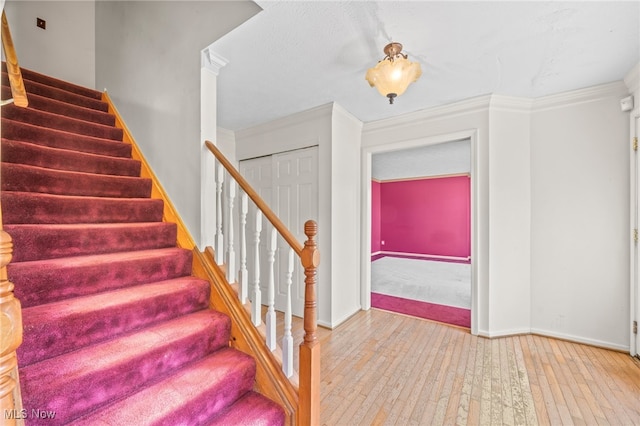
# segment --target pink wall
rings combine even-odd
[[[376,181],[372,181],[371,202],[372,209],[371,220],[372,225],[371,234],[371,252],[375,253],[381,250],[380,244],[381,236],[381,217],[380,219],[381,208],[380,199],[381,183]]]
[[[379,246],[379,250],[430,255],[465,257],[470,257],[470,178],[467,176],[380,182],[380,240],[386,243]],[[374,232],[372,228],[372,251],[375,251]],[[372,224],[374,214],[372,211]]]

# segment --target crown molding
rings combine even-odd
[[[631,93],[640,90],[640,61],[625,75],[624,80],[625,84]]]
[[[412,124],[419,121],[425,121],[436,120],[442,118],[451,118],[460,115],[488,110],[491,101],[492,95],[485,95],[472,98],[442,106],[438,106],[385,119],[364,123],[363,128],[363,134],[370,133],[406,125]]]
[[[533,107],[534,99],[530,98],[508,96],[504,95],[492,94],[490,102],[490,109],[492,110],[515,112],[526,113],[530,113]]]
[[[215,74],[217,77],[221,68],[227,65],[229,61],[223,57],[213,52],[210,47],[204,48],[201,53],[201,66]]]
[[[623,81],[618,81],[609,83],[552,95],[536,98],[533,103],[533,111],[536,112],[544,111],[578,104],[591,102],[605,98],[622,96],[628,94],[628,90]]]
[[[282,128],[286,128],[312,121],[325,118],[331,119],[334,104],[333,102],[284,117],[265,123],[260,124],[244,129],[236,131],[236,139],[243,139],[262,134],[275,131]]]

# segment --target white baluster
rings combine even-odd
[[[277,242],[277,232],[274,226],[272,227],[270,235],[268,250],[268,263],[269,267],[268,284],[268,309],[266,315],[266,343],[268,348],[273,351],[276,347],[276,317],[274,305],[275,303],[275,277],[274,270],[275,254]]]
[[[293,340],[291,331],[292,315],[291,291],[292,281],[292,277],[294,266],[294,251],[291,247],[289,250],[288,263],[286,277],[286,305],[284,319],[284,333],[282,342],[283,360],[282,367],[286,377],[291,377],[293,373]]]
[[[222,208],[222,194],[224,178],[224,167],[220,162],[216,162],[216,228],[215,251],[216,263],[220,265],[224,262],[223,256],[224,252],[223,250],[224,238],[222,229],[223,225]]]
[[[254,238],[254,277],[252,298],[251,313],[252,322],[256,326],[261,325],[261,300],[260,277],[260,260],[259,253],[260,249],[259,245],[260,241],[260,235],[262,228],[262,214],[259,208],[256,212]]]
[[[228,191],[228,221],[227,240],[228,240],[226,256],[226,263],[227,279],[230,284],[236,281],[236,262],[235,264],[236,257],[234,247],[234,233],[233,226],[234,228],[233,214],[234,202],[236,194],[236,181],[230,178],[227,189]]]
[[[245,304],[248,297],[248,272],[246,266],[246,256],[247,252],[246,241],[246,218],[248,211],[248,195],[242,190],[240,206],[240,242],[239,240],[240,248],[240,269],[238,273],[239,279],[239,297],[241,304]]]

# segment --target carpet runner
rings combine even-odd
[[[13,237],[14,251],[8,273],[23,308],[24,341],[18,352],[20,383],[27,424],[140,425],[260,424],[271,425],[284,424],[284,412],[277,404],[254,392],[256,364],[252,358],[229,347],[231,319],[209,308],[209,283],[191,276],[192,252],[176,247],[176,224],[162,222],[163,201],[150,198],[152,181],[140,177],[140,163],[131,158],[131,146],[122,142],[122,135],[99,92],[23,69],[30,106],[24,110],[11,104],[1,108],[1,195],[4,229]],[[2,98],[10,97],[7,74],[3,68]]]

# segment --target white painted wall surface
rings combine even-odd
[[[217,2],[183,1],[179,2],[101,2],[96,2],[96,84],[107,89],[154,171],[196,242],[201,243],[201,158],[204,153],[201,138],[201,51],[215,40],[252,16],[261,9],[251,1]]]
[[[90,88],[95,88],[95,1],[14,1],[8,0],[4,6],[19,60],[22,67]],[[46,20],[46,30],[36,27],[37,17]]]
[[[490,240],[489,263],[490,267],[489,304],[489,335],[494,336],[508,334],[526,333],[530,331],[530,270],[531,234],[530,230],[531,202],[531,190],[530,123],[531,100],[492,95],[489,125],[489,169]]]
[[[536,100],[531,122],[531,207],[531,243],[532,332],[625,350],[629,347],[629,115],[621,112],[619,100],[629,93],[622,82]]]
[[[331,174],[331,243],[331,272],[332,292],[331,325],[335,327],[361,309],[360,298],[360,194],[360,162],[362,123],[339,105],[334,104],[332,123]]]

